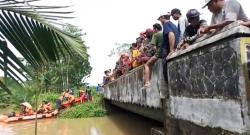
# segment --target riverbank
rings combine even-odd
[[[63,111],[62,112],[59,116],[59,118],[68,119],[80,118],[97,117],[101,117],[105,116],[107,111],[106,110],[104,107],[103,100],[103,95],[95,93],[92,96],[92,101],[88,101],[88,102],[82,104],[76,105],[67,109]]]
[[[91,97],[92,100],[85,102],[86,103],[76,105],[72,107],[66,109],[62,111],[58,117],[60,118],[69,119],[79,118],[96,117],[102,117],[106,115],[106,111],[103,104],[103,95],[99,93],[98,93],[94,90],[92,90],[91,93],[92,96]],[[47,93],[44,93],[39,95],[38,101],[38,105],[40,105],[41,104],[43,100],[45,100],[52,104],[53,108],[55,108],[55,104],[56,100],[60,97],[60,94],[51,92]],[[18,103],[13,103],[12,105],[4,108],[0,108],[2,110],[0,113],[1,114],[9,114],[9,113],[14,111],[18,113],[19,112],[19,108]],[[36,108],[35,105],[35,97],[34,97],[30,99],[30,102],[33,107],[33,109]],[[78,92],[76,92],[75,95],[76,98],[78,96]]]

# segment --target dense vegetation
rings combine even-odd
[[[75,53],[74,55],[70,54],[65,54],[59,58],[61,60],[58,62],[52,62],[48,65],[44,66],[38,73],[36,69],[34,69],[30,63],[24,59],[19,59],[24,63],[25,69],[27,69],[32,76],[29,76],[27,80],[21,85],[11,78],[9,77],[4,80],[8,87],[11,91],[12,95],[7,94],[3,91],[0,91],[0,102],[1,100],[0,108],[3,108],[9,105],[13,105],[14,108],[18,108],[21,102],[29,102],[35,109],[35,101],[36,95],[39,95],[38,104],[40,104],[42,100],[47,100],[54,104],[59,95],[62,91],[68,88],[75,89],[79,89],[85,85],[82,79],[87,77],[90,73],[92,68],[90,66],[89,61],[89,57],[87,53],[87,47],[82,43],[82,49],[84,52],[86,57],[82,58],[79,54]],[[64,32],[70,33],[76,37],[83,42],[81,38],[81,30],[78,28],[68,24],[63,29]]]
[[[9,80],[9,87],[12,92],[12,95],[10,95],[2,91],[1,93],[0,91],[0,99],[1,105],[0,103],[0,108],[4,108],[11,105],[11,107],[15,110],[17,110],[22,102],[29,102],[35,109],[35,96],[38,89],[39,89],[35,83],[30,82],[28,83],[27,81],[26,85],[25,85],[21,87],[17,84],[15,82],[11,82],[11,80]],[[38,102],[38,106],[41,102],[42,104],[42,100],[46,100],[50,102],[54,105],[55,102],[58,98],[60,94],[61,93],[51,92],[45,92],[47,93],[42,93],[39,95]]]
[[[56,8],[63,8],[68,7],[50,6],[42,6],[42,8],[35,6],[35,0],[31,0],[28,2],[20,2],[7,0],[0,2],[1,5],[0,10],[4,13],[0,15],[2,19],[0,22],[0,34],[1,42],[0,51],[1,62],[0,70],[4,72],[4,78],[0,78],[0,105],[0,109],[10,105],[14,109],[18,109],[21,102],[30,102],[34,109],[44,100],[51,102],[55,107],[55,102],[63,91],[64,90],[69,88],[74,90],[76,95],[77,90],[87,87],[84,81],[86,77],[88,77],[92,69],[89,62],[89,56],[87,52],[88,47],[84,43],[82,39],[83,33],[78,27],[55,21],[65,18],[72,18],[65,15],[71,12],[50,12],[51,9]],[[105,109],[103,108],[102,95],[97,94],[93,88],[93,101],[70,108],[61,113],[60,118],[67,118],[99,117],[105,115],[106,113]],[[7,39],[12,45],[24,58],[18,58],[15,53],[14,55],[7,44]],[[59,13],[56,16],[55,13]]]
[[[90,87],[92,95],[92,101],[87,102],[83,104],[77,105],[75,106],[62,111],[59,116],[59,118],[63,118],[70,119],[76,118],[97,117],[101,117],[106,115],[106,111],[104,107],[103,100],[103,95],[101,94],[96,93],[95,88],[96,87]],[[20,87],[14,83],[10,88],[12,89],[12,95],[8,95],[7,93],[1,92],[0,93],[0,99],[1,105],[0,103],[0,108],[4,108],[10,105],[12,109],[18,111],[20,103],[24,102],[25,101],[29,102],[35,109],[35,93],[37,88],[35,84],[30,84],[26,86],[22,87]],[[38,101],[38,105],[42,103],[43,100],[46,100],[52,103],[53,107],[55,107],[55,101],[57,100],[61,93],[51,92],[47,92],[39,95]],[[78,90],[74,91],[76,98],[78,95]],[[82,88],[85,89],[87,88]]]
[[[101,117],[105,115],[106,113],[106,111],[103,105],[103,96],[92,91],[93,95],[93,101],[88,102],[83,104],[77,105],[68,109],[67,109],[60,114],[59,117],[62,118],[69,119],[78,118],[95,117]]]

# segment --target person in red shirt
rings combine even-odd
[[[80,103],[83,103],[87,101],[87,95],[85,91],[81,90],[79,92]]]
[[[132,66],[131,65],[131,61],[128,54],[126,53],[125,53],[121,55],[122,69],[123,70],[121,70],[123,75],[127,73],[131,68]]]

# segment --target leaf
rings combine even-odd
[[[84,58],[88,58],[88,55],[86,54],[86,50],[83,46],[83,43],[78,37],[64,31],[60,27],[67,25],[63,23],[57,21],[63,19],[69,19],[74,18],[70,16],[66,16],[74,12],[63,10],[57,11],[54,9],[63,9],[71,6],[38,6],[32,3],[39,0],[27,0],[22,2],[14,0],[0,0],[0,34],[3,39],[2,43],[7,43],[4,40],[8,40],[20,53],[35,70],[39,71],[47,66],[52,62],[59,62],[63,56],[66,60],[66,54],[72,55],[78,55]],[[14,72],[19,72],[20,75],[25,76],[26,80],[28,78],[24,72],[31,74],[25,68],[21,61],[8,49],[4,48],[0,48],[0,49],[6,52],[0,56],[2,59],[5,57],[12,60],[6,61],[11,68],[6,68],[6,64],[2,64],[2,70],[8,70],[8,73],[12,79],[16,79],[16,81],[20,82],[24,81]],[[34,75],[29,75],[32,77]]]

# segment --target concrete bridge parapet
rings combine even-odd
[[[127,104],[133,104],[138,105],[138,108],[152,108],[164,110],[164,117],[165,127],[167,135],[221,135],[244,134],[250,131],[250,121],[249,117],[250,111],[250,29],[246,27],[241,26],[236,22],[229,25],[223,29],[211,35],[207,35],[197,40],[195,44],[182,51],[179,51],[167,58],[167,69],[168,83],[164,82],[162,61],[158,61],[153,70],[152,79],[152,87],[146,90],[142,90],[143,84],[143,67],[136,68],[128,74],[105,86],[105,98],[109,100]],[[161,99],[165,99],[163,103]]]
[[[161,60],[159,60],[155,65],[153,69],[152,78],[152,85],[151,87],[147,89],[143,89],[144,84],[143,79],[143,73],[144,67],[142,66],[135,69],[134,69],[127,74],[121,77],[105,86],[104,87],[104,95],[106,99],[114,101],[118,101],[124,103],[133,104],[146,107],[155,108],[157,109],[162,108],[162,104],[161,99],[165,97],[166,87],[167,87],[163,76],[162,77],[163,68]]]

